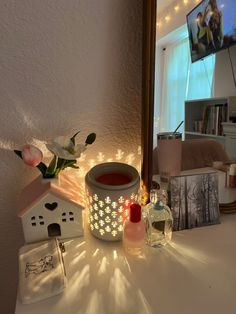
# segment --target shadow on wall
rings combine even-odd
[[[141,139],[141,117],[137,126],[137,114],[140,118],[141,108],[141,96],[142,84],[140,72],[142,65],[142,1],[132,0],[128,1],[124,2],[126,4],[121,6],[121,1],[113,1],[109,3],[110,16],[109,21],[122,21],[122,23],[116,23],[111,27],[106,27],[106,41],[110,48],[104,50],[103,61],[105,61],[102,75],[106,78],[107,83],[104,92],[104,99],[111,99],[110,107],[103,108],[110,112],[113,117],[112,122],[112,129],[119,130],[119,135],[117,138],[118,144],[123,144],[119,140],[124,138],[137,139],[137,134]],[[136,133],[128,132],[126,131],[132,128],[136,128]],[[135,111],[133,104],[139,104]],[[132,32],[126,31],[133,28]],[[106,116],[104,116],[104,123]]]
[[[66,130],[63,124],[63,128],[58,122],[58,114],[56,114],[51,121],[47,114],[41,118],[40,112],[35,108],[29,104],[21,103],[21,101],[13,96],[8,94],[4,99],[8,101],[1,105],[1,116],[5,118],[1,120],[1,127],[0,144],[0,148],[10,149],[15,148],[16,142],[19,147],[22,147],[25,143],[32,142],[32,139],[36,138],[41,141],[49,139],[53,137],[57,134],[57,136],[61,135],[60,132],[64,131],[64,134],[71,132],[71,127]],[[56,118],[57,123],[53,122]],[[11,106],[9,111],[9,103]],[[41,131],[46,129],[46,132]]]

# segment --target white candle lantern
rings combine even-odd
[[[138,201],[138,193],[140,185],[140,178],[137,170],[132,166],[122,163],[110,162],[106,163],[100,164],[92,168],[86,175],[85,179],[87,196],[88,198],[89,220],[89,227],[93,235],[98,238],[103,240],[112,241],[121,240],[122,236],[124,220],[129,216],[129,208],[131,204]]]

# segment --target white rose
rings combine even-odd
[[[74,145],[72,141],[66,137],[59,137],[55,139],[50,143],[45,145],[48,149],[50,151],[55,155],[62,159],[72,160],[76,159],[80,157],[82,152],[84,152],[86,150],[86,146],[82,144],[76,144]]]

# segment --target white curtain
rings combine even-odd
[[[171,45],[166,47],[164,58],[164,68],[162,90],[162,97],[160,105],[160,115],[159,126],[161,132],[166,131],[174,131],[178,124],[183,120],[184,110],[182,105],[186,98],[186,93],[188,73],[189,61],[189,54],[186,48],[187,40],[181,40],[183,41]]]
[[[199,99],[208,98],[212,97],[212,91],[214,74],[215,64],[215,54],[204,59],[194,63],[190,63],[188,82],[188,86],[187,90],[186,97],[187,100],[194,99]],[[189,48],[189,44],[188,42],[188,46]]]
[[[210,56],[203,60],[192,64],[190,56],[189,42],[188,37],[178,42],[167,46],[165,52],[164,59],[163,78],[161,98],[159,105],[158,115],[154,118],[158,123],[158,132],[173,131],[184,118],[184,102],[188,99],[198,99],[211,97],[212,93],[212,87],[214,72],[215,60],[215,56]],[[179,131],[183,132],[183,126]]]

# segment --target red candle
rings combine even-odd
[[[113,185],[111,186],[122,185],[127,184],[131,182],[131,178],[128,176],[124,174],[120,173],[107,173],[102,175],[97,178],[96,179],[97,182],[107,185]]]

